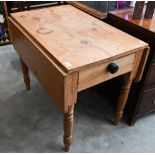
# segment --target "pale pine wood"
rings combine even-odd
[[[145,18],[144,14],[141,18],[142,19],[135,19],[133,18],[133,14],[134,8],[129,8],[127,9],[123,9],[115,11],[110,12],[109,15],[111,15],[112,14],[117,16],[118,17],[123,18],[121,19],[128,21],[126,22],[130,22],[147,30],[150,30],[147,32],[155,33],[155,15],[151,18],[153,19],[149,19]],[[144,7],[144,11],[143,14],[145,11],[146,7]],[[129,18],[124,18],[127,17]]]
[[[143,54],[143,50],[139,51],[137,51],[136,54],[133,66],[131,76],[130,74],[130,79],[134,80],[132,79],[136,78],[137,73],[139,69],[139,64],[140,66],[142,56]]]
[[[139,82],[141,80],[143,73],[147,60],[150,50],[149,46],[148,48],[144,49],[144,50],[141,57],[138,58],[139,64],[140,65],[136,65],[139,66],[137,68],[138,68],[136,72],[134,73],[136,74],[134,78],[134,82]],[[136,67],[135,65],[135,69]]]
[[[79,74],[78,91],[80,91],[84,89],[88,88],[95,85],[108,80],[118,76],[132,71],[134,61],[135,57],[135,54],[131,54],[131,55],[114,60],[103,64],[89,69],[80,71]],[[107,69],[108,65],[112,62],[114,62],[119,65],[119,69],[115,74],[111,74]]]
[[[73,117],[74,109],[74,105],[70,106],[69,105],[68,112],[64,114],[64,144],[65,148],[64,146],[66,152],[68,152],[71,144],[72,142],[72,135],[73,129],[74,115]]]
[[[48,8],[22,12],[11,14],[12,18],[28,32],[30,36],[34,38],[40,45],[46,49],[53,60],[67,72],[77,71],[86,67],[100,64],[107,61],[112,58],[119,58],[126,55],[131,54],[143,48],[147,47],[147,44],[107,24],[83,12],[72,6],[68,5],[60,5],[62,6],[50,7]]]
[[[61,111],[66,112],[68,111],[68,106],[73,105],[76,101],[77,93],[76,88],[77,84],[76,79],[77,81],[78,74],[74,73],[73,76],[67,74],[49,58],[45,51],[43,51],[39,45],[35,43],[35,41],[30,38],[24,31],[22,31],[20,27],[9,18],[9,25],[12,38],[13,44],[17,51],[24,61],[27,66],[29,67],[36,77],[44,87],[55,102]]]
[[[78,82],[78,72],[74,72],[74,73],[69,74],[65,80],[65,95],[64,93],[65,97],[65,104],[66,102],[68,106],[70,106],[76,103],[77,99],[77,94],[78,84],[77,86]]]
[[[30,90],[30,81],[28,68],[24,61],[23,61],[21,57],[20,58],[21,67],[23,74],[24,82],[27,90]]]
[[[135,58],[133,67],[131,76],[130,77],[131,80],[134,80],[134,82],[139,82],[141,80],[145,66],[150,50],[149,46],[148,48],[146,48],[140,51],[137,51],[136,56]]]
[[[126,104],[128,97],[131,85],[132,84],[132,80],[130,79],[131,73],[128,73],[124,75],[124,80],[121,90],[117,105],[117,107],[114,119],[114,124],[117,125],[122,117],[124,108]]]

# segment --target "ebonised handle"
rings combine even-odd
[[[112,74],[116,73],[119,69],[119,65],[113,62],[109,64],[107,68],[108,71]]]

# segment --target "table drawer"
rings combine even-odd
[[[140,106],[138,110],[138,116],[143,115],[141,114],[147,113],[151,111],[154,111],[155,109],[155,91],[151,91],[153,92],[148,92],[143,94],[141,101]]]
[[[126,73],[131,71],[132,69],[135,57],[135,54],[131,54],[131,55],[126,56],[112,61],[113,62],[119,65],[119,69],[116,73],[112,74],[107,70],[108,65],[112,62],[111,61],[89,69],[83,70],[79,72],[79,76],[78,91],[80,91],[84,89],[88,88],[92,86],[100,83],[113,78]]]

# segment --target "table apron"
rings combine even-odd
[[[115,74],[111,74],[107,69],[108,65],[112,62],[108,62],[97,66],[89,69],[80,71],[79,73],[78,90],[79,91],[90,87],[100,83],[116,77],[118,76],[132,71],[133,66],[136,54],[135,53],[118,59],[112,61],[119,65],[119,69]]]

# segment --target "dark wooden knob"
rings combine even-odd
[[[119,69],[119,65],[113,62],[109,64],[107,68],[108,71],[112,74],[116,73]]]

